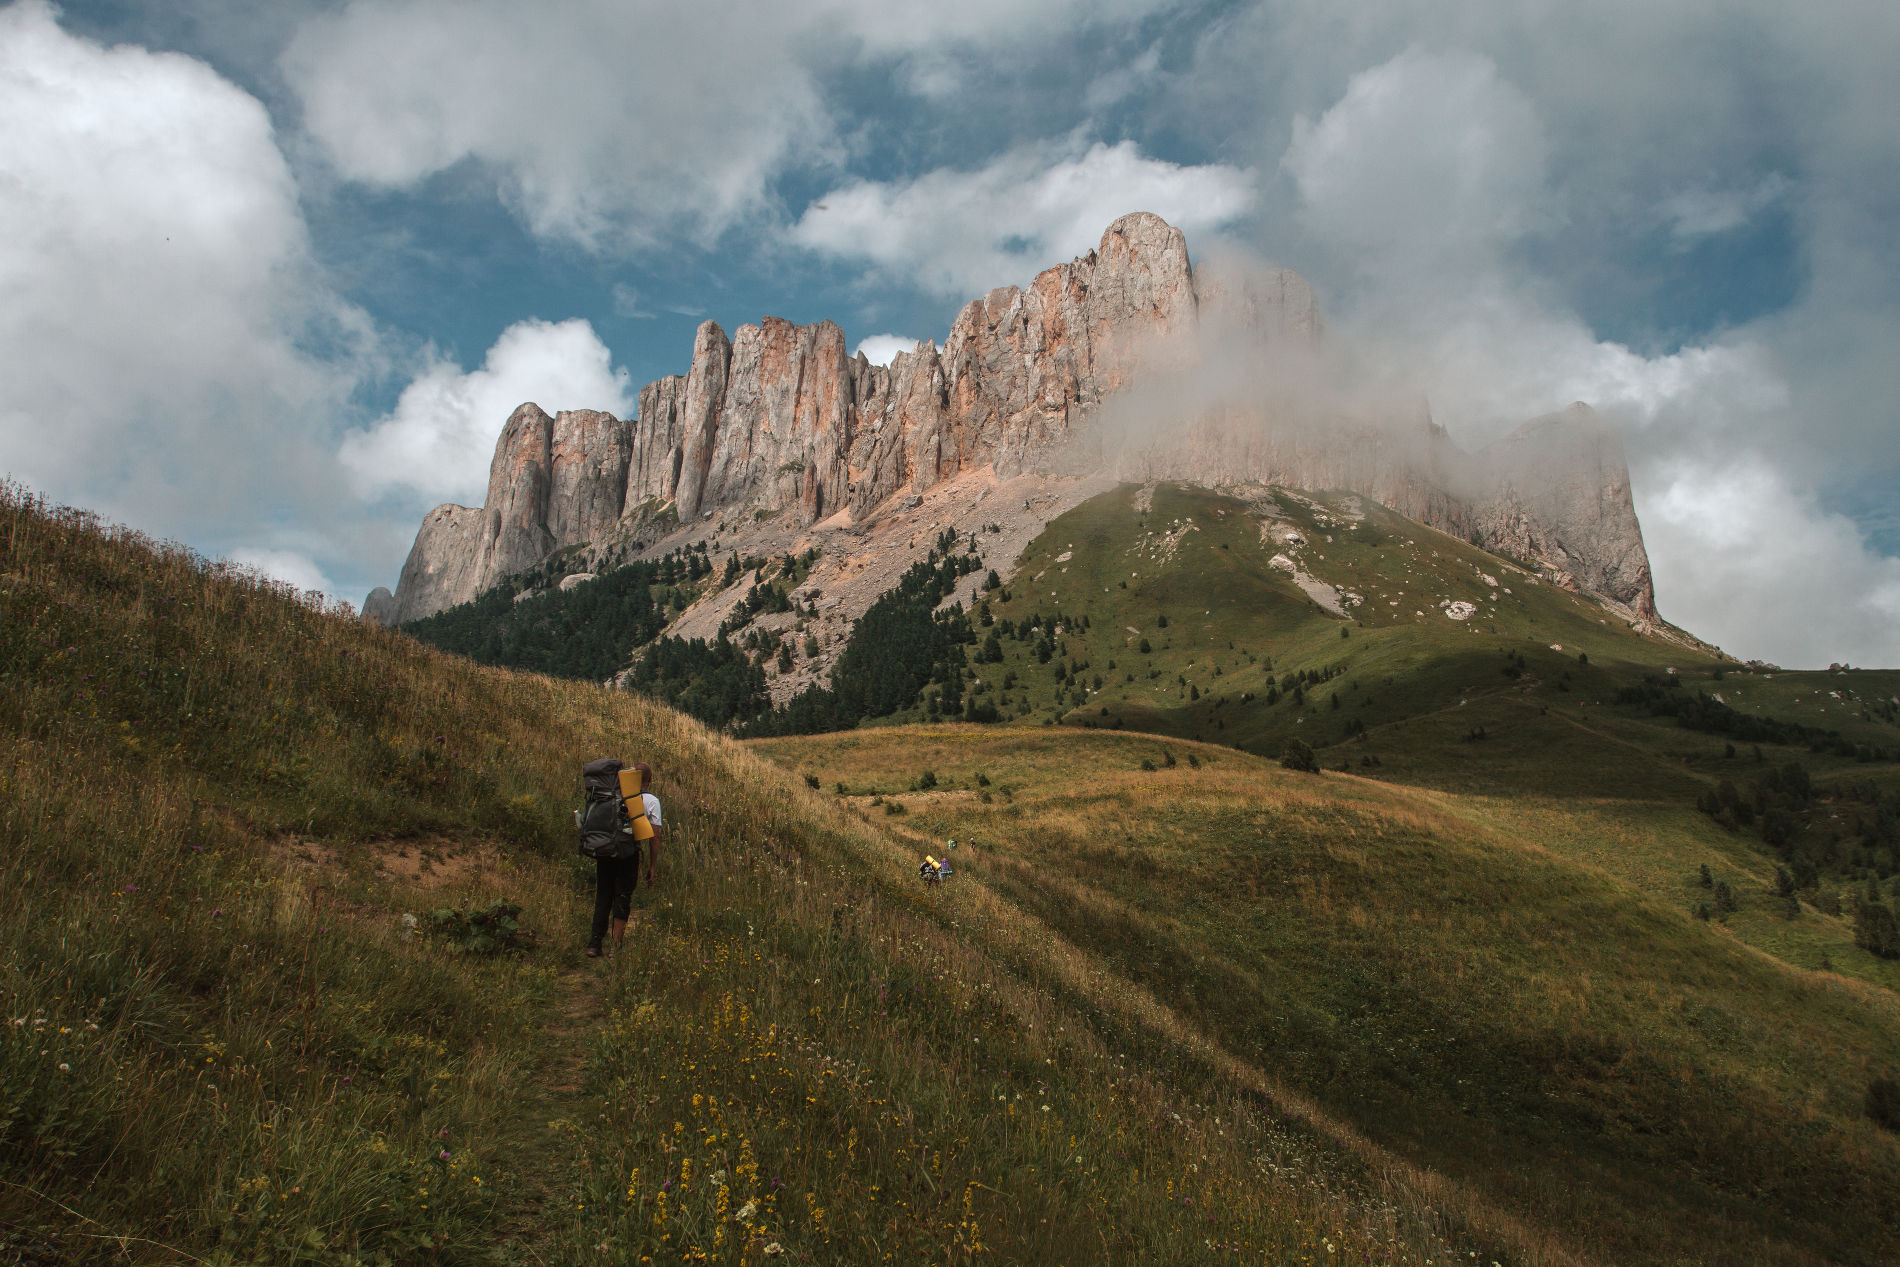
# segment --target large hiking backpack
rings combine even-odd
[[[610,757],[588,762],[581,770],[585,801],[576,816],[579,832],[579,853],[597,859],[637,856],[639,851],[620,789],[619,773],[624,767],[621,761]]]

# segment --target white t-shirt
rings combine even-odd
[[[657,830],[663,826],[661,804],[657,796],[649,792],[641,794],[645,814],[652,826]]]

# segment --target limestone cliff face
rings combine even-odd
[[[699,514],[702,493],[718,440],[720,416],[723,408],[732,346],[721,327],[710,321],[701,325],[696,336],[691,368],[685,380],[680,403],[679,474],[674,493],[681,521],[690,522]]]
[[[1004,477],[1038,466],[1064,446],[1104,395],[1126,382],[1146,344],[1192,328],[1195,310],[1193,279],[1183,235],[1157,217],[1139,213],[1117,220],[1090,255],[1043,272],[1028,289],[1004,286],[964,307],[941,351],[926,343],[881,368],[848,356],[843,332],[829,321],[803,328],[774,318],[738,328],[730,339],[715,322],[701,325],[686,379],[663,379],[643,391],[640,420],[633,425],[636,478],[625,504],[672,499],[682,523],[730,506],[796,512],[807,523],[845,508],[859,516],[899,491],[924,489],[973,465],[991,465]]]
[[[394,593],[386,587],[378,586],[373,589],[364,601],[361,614],[364,620],[377,625],[392,626],[396,623],[396,607]]]
[[[1580,402],[1563,411],[1530,421],[1479,454],[1482,495],[1475,498],[1474,526],[1488,546],[1542,562],[1578,588],[1618,599],[1649,621],[1657,618],[1649,562],[1634,508],[1625,456],[1617,433]]]
[[[592,410],[563,411],[553,420],[549,449],[549,477],[545,524],[556,548],[589,541],[618,522],[624,505],[631,456],[632,436],[630,428],[608,413]]]
[[[1119,218],[1090,253],[968,303],[954,320],[942,349],[925,342],[882,367],[848,355],[845,334],[828,320],[802,327],[771,317],[728,334],[711,320],[698,328],[688,371],[646,385],[635,421],[583,409],[549,416],[526,403],[509,419],[496,446],[484,508],[438,507],[426,518],[387,613],[406,621],[462,601],[563,547],[604,542],[673,513],[684,529],[731,509],[762,512],[796,530],[841,513],[859,521],[888,502],[982,467],[1004,480],[1024,473],[1114,471],[1129,478],[1176,478],[1214,485],[1253,481],[1357,491],[1429,524],[1543,561],[1578,584],[1653,616],[1648,567],[1616,438],[1584,410],[1538,420],[1476,460],[1458,451],[1428,417],[1398,421],[1337,418],[1279,426],[1269,402],[1217,408],[1136,444],[1123,443],[1103,421],[1104,405],[1165,372],[1190,376],[1216,337],[1254,357],[1319,346],[1325,328],[1311,286],[1284,269],[1230,273],[1191,263],[1182,233],[1150,213]]]
[[[687,377],[670,374],[647,385],[640,393],[638,407],[639,424],[627,424],[631,439],[631,452],[624,506],[633,510],[655,503],[674,501],[683,457],[682,409]]]
[[[965,307],[953,324],[940,360],[946,384],[946,426],[921,453],[919,483],[931,482],[974,463],[990,463],[1002,479],[1040,468],[1073,441],[1090,439],[1079,432],[1107,395],[1126,386],[1147,354],[1162,355],[1173,341],[1192,334],[1197,307],[1186,243],[1180,232],[1153,215],[1140,213],[1120,218],[1106,231],[1096,252],[1041,273],[1027,290],[1004,287]]]
[[[762,324],[740,326],[733,340],[724,404],[716,425],[717,436],[696,504],[709,507],[749,505],[768,511],[797,510],[805,523],[819,516],[847,482],[846,465],[853,425],[854,385],[843,332],[828,320],[805,328],[771,317]]]
[[[565,411],[552,418],[533,403],[521,405],[505,424],[493,455],[485,504],[479,509],[444,503],[425,516],[391,601],[376,601],[377,612],[388,624],[414,620],[471,599],[506,576],[536,566],[556,548],[587,542],[620,521],[627,483],[632,438],[628,426],[609,414],[589,410]]]
[[[908,487],[929,488],[953,467],[956,447],[948,404],[949,391],[943,362],[933,344],[923,343],[914,352],[898,354],[887,368],[860,363],[860,426],[847,468],[847,505],[853,517],[859,519],[896,490]],[[946,443],[952,456],[946,461]]]
[[[549,503],[553,420],[533,403],[521,405],[506,423],[493,456],[485,504],[485,531],[477,563],[482,588],[499,577],[535,566],[556,547],[555,537],[547,525]]]
[[[487,511],[445,503],[434,508],[425,517],[398,580],[391,615],[392,623],[401,623],[425,616],[473,598],[483,588],[480,567],[483,543],[487,538]]]

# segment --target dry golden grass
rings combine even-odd
[[[1622,805],[1468,797],[1331,775],[1303,777],[1222,749],[1123,734],[923,728],[761,743],[786,768],[853,791],[839,803],[911,844],[910,860],[952,836],[979,841],[973,857],[958,850],[960,902],[1016,906],[1052,959],[1078,963],[1072,989],[1249,1085],[1307,1113],[1341,1152],[1394,1178],[1411,1199],[1456,1212],[1532,1261],[1880,1262],[1895,1239],[1877,1191],[1900,1167],[1894,1140],[1860,1115],[1865,1078],[1897,1061],[1893,995],[1786,963],[1692,918],[1673,892],[1645,887],[1673,868],[1685,843]],[[874,801],[896,799],[908,812],[889,816]],[[906,791],[929,770],[933,791]]]
[[[756,1261],[777,1254],[804,1262],[997,1261],[1444,1261],[1492,1242],[1316,1143],[1312,1128],[1222,1073],[1216,1049],[1136,990],[1105,1013],[1113,983],[1087,950],[1042,936],[1032,919],[968,886],[918,893],[902,843],[734,743],[636,698],[458,663],[285,591],[9,490],[0,509],[0,926],[0,1247],[64,1261],[275,1263]],[[579,959],[589,874],[570,855],[578,764],[604,752],[653,761],[670,824],[661,888],[644,897],[641,931],[608,966]],[[404,926],[402,914],[499,899],[519,903],[532,944],[492,958],[464,954]],[[1130,1048],[1124,1014],[1147,1026],[1157,1047]]]

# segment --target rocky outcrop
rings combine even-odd
[[[391,602],[379,606],[393,624],[417,619],[470,599],[510,575],[539,565],[555,549],[588,542],[619,523],[624,506],[632,448],[631,426],[607,413],[589,410],[565,411],[551,418],[535,404],[520,405],[504,427],[493,456],[484,507],[440,504],[425,516]]]
[[[480,566],[487,534],[488,514],[483,509],[443,503],[426,514],[402,571],[394,595],[393,619],[396,624],[414,620],[471,599],[485,587]]]
[[[670,374],[647,385],[639,394],[637,426],[630,424],[631,454],[623,506],[634,511],[657,509],[659,503],[674,501],[683,457],[682,407],[687,377]]]
[[[1528,422],[1478,455],[1473,526],[1488,547],[1539,562],[1584,590],[1617,599],[1649,621],[1657,618],[1649,562],[1634,508],[1626,459],[1616,430],[1604,424],[1588,406],[1579,401],[1563,411]]]
[[[532,403],[521,405],[506,423],[492,459],[485,508],[484,535],[477,564],[478,592],[500,577],[533,567],[555,548],[556,541],[548,526],[553,419]]]
[[[373,589],[365,599],[361,613],[364,620],[374,624],[387,627],[396,624],[396,605],[394,594],[386,587],[378,586]]]
[[[680,519],[690,523],[700,511],[701,496],[717,443],[731,354],[731,344],[718,324],[709,321],[698,327],[691,365],[680,402],[679,475],[674,494]]]
[[[1420,411],[1414,419],[1315,417],[1311,403],[1250,390],[1225,403],[1183,406],[1177,396],[1135,421],[1143,387],[1211,377],[1220,358],[1273,366],[1321,346],[1325,329],[1312,288],[1294,272],[1193,265],[1182,233],[1150,213],[1119,218],[1088,254],[1044,271],[1027,288],[1001,287],[963,307],[941,349],[925,342],[882,367],[848,355],[844,333],[828,320],[804,327],[771,317],[728,334],[711,320],[698,327],[688,372],[647,384],[632,422],[584,409],[549,416],[527,403],[510,418],[497,445],[484,508],[438,507],[426,518],[394,595],[394,619],[410,620],[458,602],[568,546],[601,546],[673,515],[684,530],[734,508],[777,518],[796,530],[841,513],[854,522],[974,469],[1006,480],[1023,474],[1112,470],[1132,478],[1177,478],[1215,485],[1257,480],[1300,487],[1352,489],[1432,525],[1547,563],[1582,586],[1653,615],[1647,564],[1615,438],[1593,418],[1571,412],[1536,421],[1474,462]]]
[[[716,437],[695,504],[712,507],[747,505],[770,512],[798,508],[805,523],[817,519],[848,481],[846,467],[853,425],[853,382],[843,332],[828,320],[804,328],[770,317],[761,325],[740,326],[733,340],[724,403],[716,425]]]
[[[846,458],[844,486],[830,499],[857,520],[896,490],[913,486],[929,488],[940,480],[947,465],[943,456],[949,424],[946,383],[942,361],[934,344],[922,343],[912,352],[898,354],[888,367],[872,366],[860,356],[853,364],[853,381],[860,423]]]
[[[625,501],[632,446],[632,429],[611,414],[593,410],[564,411],[555,418],[551,429],[546,524],[555,548],[587,542],[618,523]]]

